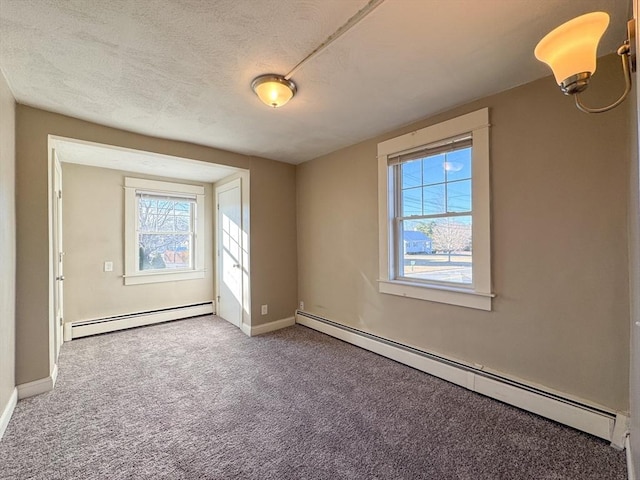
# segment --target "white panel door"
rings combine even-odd
[[[64,282],[63,259],[64,253],[63,249],[62,222],[62,172],[60,162],[56,159],[54,154],[53,185],[53,200],[54,218],[53,225],[54,253],[55,257],[54,262],[54,316],[55,360],[57,363],[60,347],[63,342],[63,288]]]
[[[241,189],[240,179],[235,180],[216,189],[217,211],[217,285],[218,289],[217,314],[234,325],[241,327],[242,323],[242,309],[243,299],[242,295],[243,267],[243,243],[242,220]]]

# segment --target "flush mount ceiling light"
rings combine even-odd
[[[286,104],[297,92],[297,86],[292,80],[287,79],[283,76],[275,74],[265,74],[254,79],[251,84],[252,89],[263,103],[274,108],[280,107]]]
[[[297,93],[297,87],[291,78],[295,72],[301,68],[303,64],[307,62],[329,46],[334,41],[345,33],[380,5],[385,0],[370,0],[366,5],[339,28],[300,62],[286,75],[270,74],[261,75],[255,78],[251,83],[251,87],[262,102],[271,107],[276,108],[283,106]]]
[[[574,95],[576,106],[582,111],[588,113],[602,113],[610,110],[623,102],[631,89],[631,71],[635,71],[635,20],[628,21],[628,38],[620,47],[617,52],[622,61],[622,66],[625,77],[625,90],[621,97],[611,105],[600,108],[591,108],[586,106],[581,102],[579,94],[587,88],[591,77],[596,69],[596,62],[597,46],[609,23],[609,15],[604,12],[593,12],[575,18],[559,26],[544,37],[537,45],[534,52],[536,58],[550,66],[554,74],[556,81],[565,95]]]

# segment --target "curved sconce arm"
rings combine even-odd
[[[631,90],[631,69],[630,64],[632,60],[630,53],[629,41],[627,41],[616,51],[621,58],[623,70],[625,77],[625,90],[620,98],[610,105],[599,108],[591,108],[584,105],[581,100],[579,92],[574,94],[576,107],[580,110],[586,113],[604,113],[620,105],[625,99]]]

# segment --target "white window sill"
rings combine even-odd
[[[193,270],[189,271],[167,272],[154,272],[129,274],[124,276],[124,285],[133,285],[154,283],[178,281],[185,280],[200,279],[204,278],[204,270],[197,271]]]
[[[492,310],[492,298],[496,295],[481,293],[469,289],[450,287],[446,286],[426,285],[412,283],[394,280],[378,280],[380,293],[388,294],[460,306],[488,311]]]

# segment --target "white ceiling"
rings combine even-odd
[[[603,9],[611,15],[612,24],[601,43],[599,54],[613,53],[625,37],[629,0],[388,0],[294,75],[300,92],[289,104],[279,109],[269,109],[256,98],[248,85],[255,76],[266,73],[286,73],[368,2],[357,0],[0,0],[0,65],[18,102],[114,127],[159,137],[182,140],[297,164],[458,105],[549,75],[546,66],[536,61],[532,52],[537,41],[555,26],[582,13]]]

